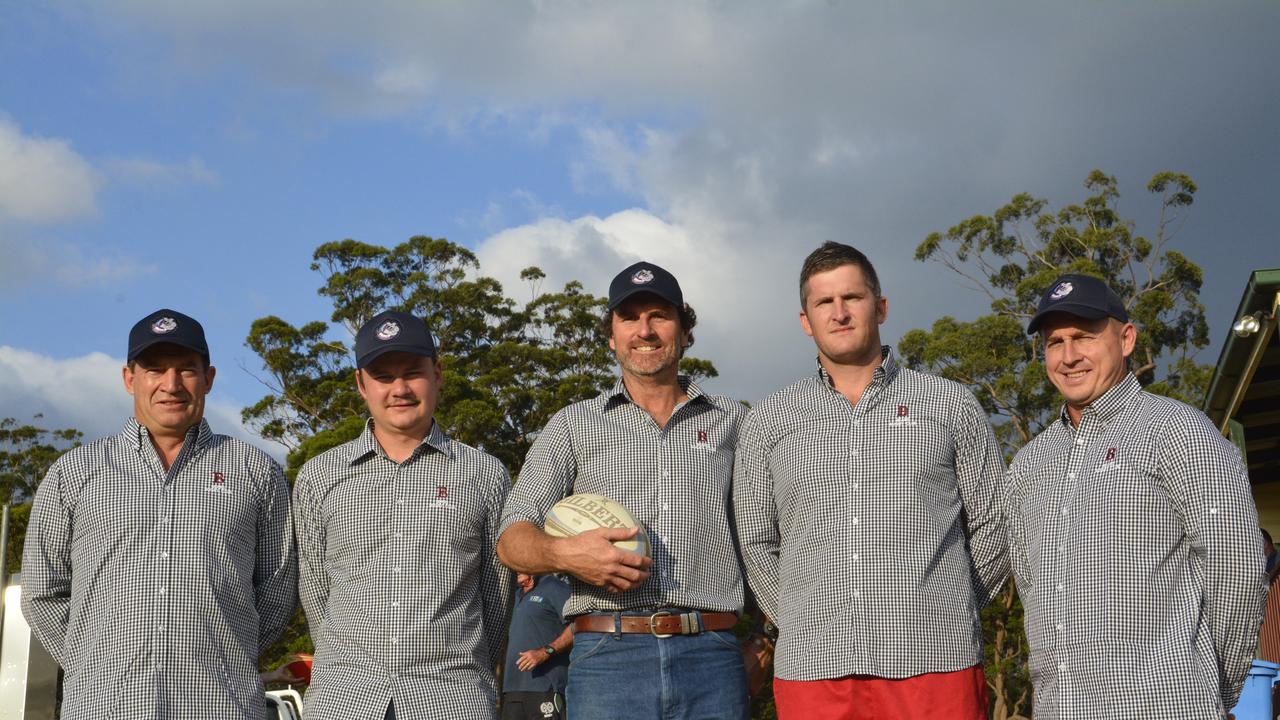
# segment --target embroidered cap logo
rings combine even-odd
[[[376,337],[380,340],[387,341],[397,336],[400,332],[400,326],[394,321],[387,321],[380,327],[376,333]]]
[[[151,329],[154,334],[167,334],[172,332],[177,329],[178,325],[175,319],[167,316],[158,319],[151,324]]]
[[[1062,282],[1054,289],[1050,295],[1050,298],[1054,300],[1058,300],[1066,296],[1072,292],[1074,288],[1071,282]]]
[[[632,275],[631,282],[638,285],[642,284],[646,284],[650,282],[654,279],[654,275],[649,269],[640,269]]]

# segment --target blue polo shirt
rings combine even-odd
[[[562,632],[566,624],[560,615],[571,591],[568,583],[553,575],[545,575],[538,578],[533,588],[527,594],[517,589],[516,603],[512,613],[503,682],[503,692],[563,692],[566,686],[569,661],[568,651],[554,655],[547,661],[527,672],[519,671],[515,665],[520,652],[546,646]]]

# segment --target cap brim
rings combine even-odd
[[[391,344],[381,345],[370,351],[363,356],[357,358],[357,368],[361,369],[366,367],[381,356],[390,352],[403,352],[424,357],[436,357],[436,351],[424,352],[420,345],[395,344]]]
[[[1030,322],[1027,329],[1028,334],[1036,333],[1046,317],[1058,313],[1076,316],[1091,320],[1096,320],[1111,316],[1106,310],[1090,306],[1067,303],[1055,304],[1052,308],[1037,313]]]
[[[653,288],[649,287],[639,286],[630,288],[611,301],[607,309],[611,311],[631,297],[643,293],[652,295],[678,308],[680,304],[677,300]]]

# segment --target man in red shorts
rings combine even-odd
[[[874,268],[861,251],[830,241],[808,256],[801,271],[801,326],[818,346],[817,372],[761,401],[750,413],[739,435],[734,482],[735,514],[748,581],[762,609],[779,628],[774,689],[779,719],[985,719],[987,708],[979,611],[1004,582],[1008,567],[998,494],[1005,467],[992,428],[973,394],[959,384],[899,366],[890,348],[880,345],[879,329],[888,312]]]

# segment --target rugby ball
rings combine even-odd
[[[649,557],[651,553],[649,540],[644,529],[622,505],[602,495],[593,493],[580,493],[566,497],[554,505],[546,515],[543,529],[549,535],[556,537],[571,537],[595,528],[625,528],[640,527],[639,534],[628,540],[613,541],[614,546]]]

